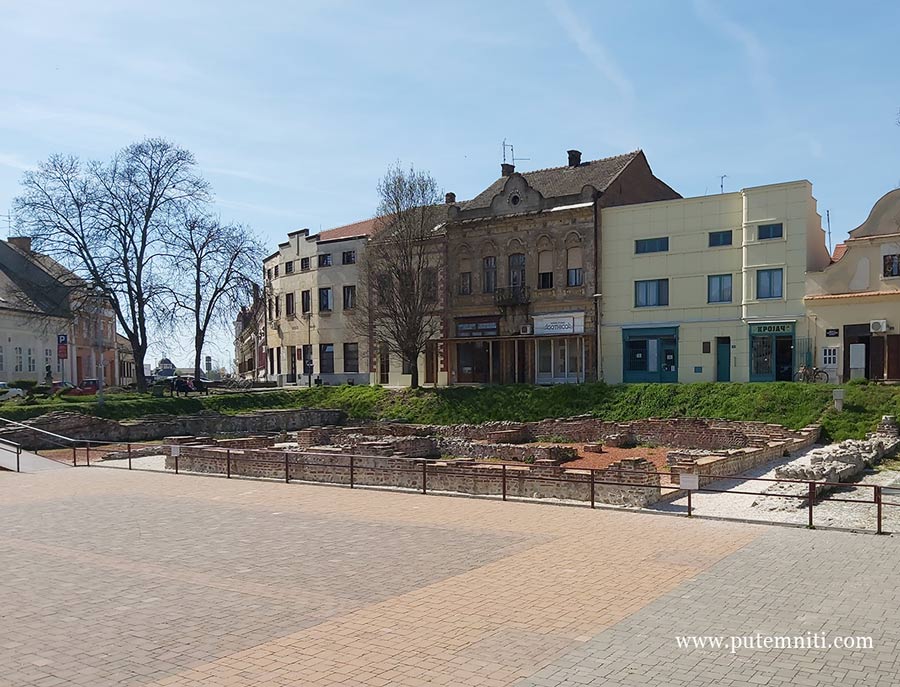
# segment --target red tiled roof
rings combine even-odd
[[[374,232],[376,228],[376,218],[372,218],[366,220],[323,231],[318,235],[318,240],[325,241],[371,236]]]
[[[845,293],[835,294],[808,295],[803,300],[819,300],[844,299],[883,296],[896,296],[900,297],[900,291],[868,291],[864,292]]]
[[[831,258],[832,262],[836,262],[840,260],[843,256],[848,248],[845,243],[838,243],[835,247]]]

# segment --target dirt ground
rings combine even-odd
[[[603,453],[598,454],[584,451],[584,444],[564,444],[573,447],[578,451],[579,459],[563,464],[567,468],[605,468],[610,464],[621,459],[641,457],[651,461],[658,469],[666,467],[666,454],[672,449],[664,446],[650,447],[639,447],[627,449],[603,446]]]

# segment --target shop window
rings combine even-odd
[[[626,359],[628,371],[640,372],[648,370],[648,339],[629,339],[626,343]]]
[[[319,365],[321,373],[334,373],[334,345],[330,343],[319,344]]]
[[[635,281],[635,307],[644,307],[667,306],[669,303],[669,279],[657,279],[655,280]]]
[[[780,222],[775,224],[769,224],[759,225],[757,234],[758,240],[764,240],[779,239],[783,237],[783,226]]]
[[[726,230],[724,231],[715,231],[709,233],[709,247],[729,246],[732,245],[732,230]]]
[[[770,299],[781,298],[783,293],[783,270],[779,268],[777,269],[765,269],[757,271],[757,299]]]
[[[635,240],[635,254],[641,254],[657,252],[667,252],[669,249],[669,237],[657,237],[659,238],[641,239]]]
[[[359,364],[358,343],[352,342],[354,343],[343,343],[343,369],[345,373],[359,373]]]
[[[827,347],[822,349],[822,363],[823,367],[837,367],[838,361],[838,347]]]
[[[552,341],[548,340],[540,340],[538,343],[538,373],[541,375],[552,375]]]
[[[732,302],[732,274],[726,274],[724,275],[710,275],[708,278],[708,303],[728,303]]]
[[[538,257],[539,268],[538,269],[538,289],[553,289],[553,251],[545,250],[539,252]]]
[[[583,285],[583,259],[581,246],[574,246],[567,249],[567,287],[579,287]]]
[[[891,254],[883,256],[883,277],[896,277],[900,276],[900,254]]]
[[[525,269],[526,262],[524,253],[514,253],[509,256],[508,261],[509,272],[508,277],[508,285],[512,288],[519,288],[525,285],[526,278]]]
[[[496,291],[497,283],[497,264],[495,256],[487,256],[483,258],[483,293],[493,293]]]

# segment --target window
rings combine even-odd
[[[289,261],[285,263],[285,274],[292,274],[294,271],[294,263],[293,261]]]
[[[783,277],[783,270],[780,268],[776,269],[766,269],[757,271],[757,299],[781,298],[783,291],[782,287]]]
[[[356,264],[356,250],[351,250],[349,251],[342,251],[342,264],[347,265]]]
[[[883,257],[883,277],[895,277],[900,276],[900,254],[889,254],[884,256]]]
[[[376,278],[377,289],[377,294],[376,296],[378,305],[381,306],[385,305],[391,297],[393,282],[389,274],[379,273]]]
[[[44,349],[44,368],[45,372],[50,372],[52,369],[52,357],[53,357],[51,349],[47,348],[48,349]]]
[[[343,287],[343,310],[351,310],[355,307],[356,295],[356,285],[347,285]]]
[[[778,239],[783,237],[783,226],[780,222],[776,224],[771,224],[759,225],[757,235],[758,240]]]
[[[422,276],[423,283],[422,285],[424,298],[426,303],[434,303],[437,299],[437,293],[438,289],[437,280],[437,271],[433,268],[427,268],[423,271]]]
[[[34,357],[34,353],[32,348],[27,348],[27,356],[28,372],[36,372],[36,362]]]
[[[312,349],[312,345],[308,344],[304,344],[302,347],[303,371],[304,374],[313,374],[314,369]]]
[[[272,269],[270,268],[269,267],[266,271],[267,279],[270,280],[272,279]]]
[[[727,230],[723,231],[709,232],[709,247],[728,246],[732,245],[732,230]]]
[[[280,317],[280,296],[276,295],[274,297],[274,314],[276,319]]]
[[[483,293],[493,293],[496,291],[497,283],[497,264],[495,256],[488,256],[483,258]]]
[[[293,316],[295,313],[295,297],[294,293],[287,293],[285,296],[285,311],[287,316]]]
[[[581,246],[574,246],[567,249],[567,287],[579,287],[583,285],[583,259]]]
[[[23,372],[23,349],[20,347],[14,347],[15,359],[15,372]]]
[[[274,276],[276,279],[279,275],[279,267],[280,266],[276,265],[274,267]]]
[[[319,345],[319,359],[320,357],[319,372],[327,374],[334,373],[334,344],[329,343]]]
[[[626,342],[626,362],[628,371],[632,371],[639,372],[648,370],[648,339],[628,339]]]
[[[545,250],[539,252],[538,257],[539,268],[538,269],[538,289],[553,289],[553,251]]]
[[[526,265],[525,255],[521,253],[514,253],[509,256],[508,261],[509,270],[508,281],[509,287],[516,288],[524,286],[525,282],[525,263]]]
[[[407,375],[412,374],[412,365],[408,357],[404,355],[402,358],[402,371],[401,369],[402,374]]]
[[[390,353],[387,344],[381,343],[379,349],[379,384],[388,384],[390,380]]]
[[[460,272],[459,275],[458,291],[459,295],[470,295],[472,291],[472,275],[470,270],[465,272]]]
[[[331,254],[318,254],[318,267],[328,267],[332,266],[332,258]]]
[[[332,309],[332,291],[330,287],[319,289],[319,312],[330,312]]]
[[[305,290],[301,292],[301,310],[303,314],[308,314],[311,310],[311,290]]]
[[[269,298],[271,299],[268,299],[268,319],[270,320],[274,319],[273,299]]]
[[[343,343],[343,371],[346,373],[359,373],[358,348],[358,343]]]
[[[659,279],[653,280],[635,281],[635,307],[667,306],[669,303],[669,279]]]
[[[726,274],[724,275],[712,275],[708,277],[708,303],[728,303],[732,302],[732,274]]]
[[[658,237],[660,238],[640,239],[635,241],[635,253],[639,254],[657,252],[665,252],[669,250],[669,237]]]
[[[822,349],[822,363],[823,367],[837,367],[838,361],[838,347],[827,347]]]
[[[301,271],[306,271],[310,269],[310,259],[309,257],[305,257],[300,259],[300,267]]]

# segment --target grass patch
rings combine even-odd
[[[832,385],[785,383],[699,383],[695,384],[640,384],[611,386],[603,384],[562,385],[550,387],[521,385],[408,390],[390,390],[377,386],[329,386],[265,392],[178,397],[125,394],[109,395],[102,407],[94,397],[61,397],[25,403],[17,401],[0,404],[0,416],[15,420],[29,419],[54,410],[67,410],[113,419],[130,419],[152,414],[187,414],[206,409],[229,415],[267,409],[316,408],[337,408],[360,420],[396,420],[432,424],[477,423],[494,420],[532,421],[586,414],[615,422],[654,417],[700,417],[770,422],[796,429],[821,419],[826,437],[834,441],[849,438],[860,438],[873,429],[883,414],[900,415],[900,387],[855,383],[846,385],[844,413],[830,411]]]

